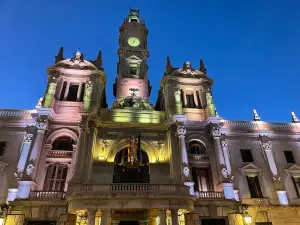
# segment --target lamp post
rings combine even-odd
[[[251,225],[252,223],[252,217],[248,214],[247,209],[248,209],[248,205],[244,204],[241,206],[242,208],[241,212],[242,211],[243,220],[245,225]]]
[[[0,225],[4,225],[5,221],[5,217],[7,214],[9,209],[9,205],[5,203],[1,205],[0,208],[1,208],[0,215]]]

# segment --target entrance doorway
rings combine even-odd
[[[226,225],[226,221],[223,219],[201,219],[201,225]]]
[[[56,221],[28,221],[24,224],[29,225],[56,225]]]
[[[120,221],[119,225],[139,225],[138,221]]]

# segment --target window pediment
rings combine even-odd
[[[284,171],[287,175],[292,177],[296,177],[300,178],[300,167],[297,165],[295,164],[290,167],[284,170]]]
[[[0,162],[0,172],[3,172],[8,165],[8,164],[1,161]]]
[[[131,56],[127,58],[126,57],[126,62],[128,63],[132,63],[139,64],[143,61],[141,59],[134,55]]]
[[[258,175],[260,176],[262,174],[263,170],[252,163],[250,163],[245,166],[239,169],[242,174],[250,177],[258,176]]]

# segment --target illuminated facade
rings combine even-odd
[[[198,69],[193,68],[190,62],[185,62],[181,68],[174,68],[168,57],[156,104],[152,105],[148,100],[151,92],[151,87],[148,77],[148,66],[147,29],[137,10],[131,10],[120,28],[117,74],[114,85],[115,100],[109,109],[106,102],[106,75],[102,66],[102,56],[100,51],[96,60],[86,60],[80,52],[76,52],[74,58],[64,58],[62,47],[55,58],[55,63],[47,69],[48,81],[44,96],[33,110],[0,110],[0,202],[2,206],[0,217],[0,225],[44,224],[73,225],[77,224],[100,225],[114,224],[189,225],[238,225],[247,224],[268,225],[295,224],[300,223],[299,209],[300,187],[300,128],[297,117],[292,113],[292,123],[273,123],[261,121],[257,112],[253,111],[253,121],[232,121],[221,118],[216,111],[211,90],[213,83],[202,60]]]

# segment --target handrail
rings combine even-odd
[[[34,113],[37,111],[35,110],[24,110],[8,109],[0,109],[0,117],[30,117],[32,113]]]

